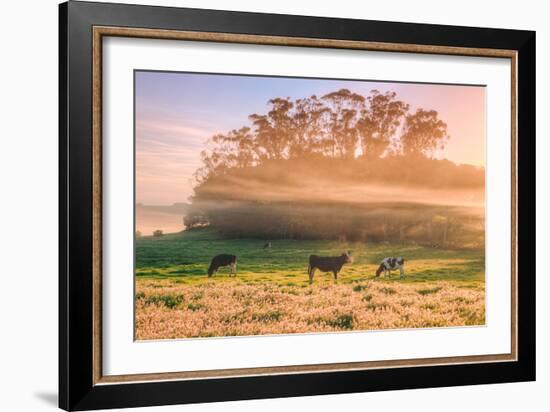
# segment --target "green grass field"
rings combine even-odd
[[[136,240],[136,334],[139,339],[155,339],[212,336],[222,336],[420,327],[479,325],[485,323],[485,263],[483,250],[447,250],[421,247],[318,240],[272,240],[272,249],[263,250],[264,241],[257,239],[223,239],[210,229],[197,229],[158,237],[144,237]],[[316,273],[313,285],[309,285],[307,271],[309,254],[338,255],[347,250],[353,251],[354,263],[344,266],[336,282],[330,274]],[[206,271],[212,257],[220,252],[238,255],[237,277],[228,277],[229,270],[223,268],[212,278],[207,278]],[[374,278],[375,271],[381,260],[388,256],[404,256],[406,277],[400,280],[397,272],[390,278]]]

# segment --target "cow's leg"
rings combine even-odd
[[[312,284],[313,282],[314,274],[316,269],[313,267],[309,267],[309,273],[308,271],[309,277],[309,283]]]
[[[337,280],[338,278],[338,271],[335,270],[333,271],[334,275],[334,279]]]
[[[231,266],[231,274],[234,276],[236,276],[236,263],[232,263]]]
[[[400,266],[400,277],[403,278],[404,276],[405,275],[403,266]]]

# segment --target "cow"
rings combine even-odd
[[[236,276],[236,272],[237,258],[235,255],[227,254],[220,254],[213,257],[211,261],[210,265],[208,269],[208,277],[210,277],[217,272],[220,267],[230,266],[231,271],[230,275]]]
[[[385,257],[382,261],[376,272],[375,277],[379,277],[383,271],[384,273],[384,277],[391,276],[391,272],[394,270],[400,270],[400,277],[404,277],[405,274],[404,269],[405,258],[401,257]]]
[[[263,249],[271,249],[271,241],[268,241],[268,242],[264,244]]]
[[[353,262],[353,259],[351,255],[351,251],[348,251],[339,256],[333,256],[329,257],[313,255],[309,255],[309,265],[308,267],[309,283],[312,284],[314,275],[317,268],[323,272],[332,272],[336,281],[338,277],[338,274],[341,270],[344,264]]]

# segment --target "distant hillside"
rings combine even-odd
[[[184,228],[183,219],[189,210],[190,204],[181,202],[170,205],[145,205],[140,203],[136,204],[136,230],[140,232],[144,235],[151,235],[154,230],[161,230],[165,233],[181,232]]]

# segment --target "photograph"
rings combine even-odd
[[[485,223],[486,89],[485,85],[398,82],[385,79],[338,79],[140,70],[134,70],[135,218],[134,250],[135,254],[135,340],[151,340],[362,331],[420,328],[479,327],[485,326]]]

